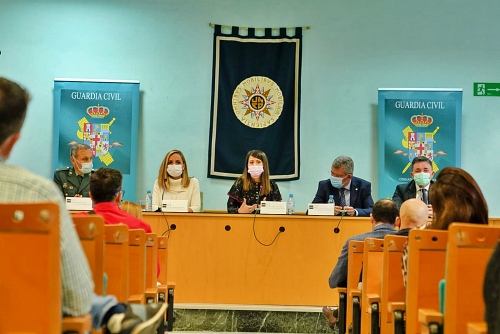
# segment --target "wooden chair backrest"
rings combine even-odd
[[[421,333],[421,327],[418,321],[418,309],[421,308],[439,309],[439,298],[438,289],[439,281],[444,278],[445,267],[446,249],[448,237],[448,231],[426,229],[422,230],[415,229],[410,231],[408,239],[408,266],[406,296],[406,333]]]
[[[405,302],[406,295],[406,291],[402,274],[402,254],[408,239],[406,236],[386,235],[384,239],[383,262],[381,292],[381,302],[379,307],[381,314],[381,333],[390,333],[393,329],[393,319],[392,314],[388,309],[389,304],[393,302]]]
[[[158,277],[158,282],[159,282],[163,285],[167,285],[167,255],[168,241],[168,237],[164,236],[158,236],[158,257],[160,265],[160,273]]]
[[[119,302],[123,302],[124,303],[128,301],[129,291],[129,230],[127,225],[121,224],[114,225],[104,225],[105,237],[105,245],[104,270],[108,278],[107,289],[107,294],[116,296]]]
[[[0,333],[33,333],[46,334],[61,333],[61,271],[59,206],[55,203],[44,202],[42,203],[18,203],[0,204],[0,280]]]
[[[370,332],[371,317],[371,313],[369,313],[370,306],[366,296],[369,294],[376,294],[380,296],[381,290],[381,283],[383,264],[384,239],[366,238],[364,242],[363,264],[362,265],[363,270],[362,275],[362,292],[361,305],[362,309],[361,316],[361,332],[366,333]]]
[[[357,290],[362,266],[363,259],[364,241],[351,240],[349,243],[348,256],[348,264],[347,287],[347,300],[346,323],[347,328],[352,323],[352,319],[353,315],[352,308],[353,303],[352,301],[352,297],[350,293],[351,290]]]
[[[145,301],[146,279],[146,234],[144,230],[140,229],[130,229],[129,234],[129,301],[133,302],[144,303]]]
[[[477,322],[484,320],[485,308],[483,297],[483,284],[487,264],[500,238],[500,226],[494,226],[460,223],[452,223],[449,228],[446,269],[446,281],[444,315],[444,333],[466,333],[467,322]]]
[[[146,288],[156,288],[157,284],[158,256],[158,238],[156,234],[152,233],[147,233],[146,236]]]
[[[104,285],[103,281],[104,269],[104,220],[102,216],[96,215],[91,215],[87,216],[73,216],[73,220],[75,228],[79,236],[82,247],[84,251],[91,270],[94,283],[94,292],[98,295],[103,295]]]

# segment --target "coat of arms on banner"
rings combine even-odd
[[[83,140],[84,143],[90,146],[93,157],[99,157],[100,161],[109,166],[114,160],[109,150],[114,146],[122,146],[119,142],[110,143],[110,135],[113,133],[109,130],[111,126],[115,120],[113,117],[109,123],[90,123],[85,116],[78,121],[79,129],[77,132],[77,137]],[[99,106],[91,106],[87,108],[87,114],[92,118],[100,119],[109,115],[109,108],[97,105]]]
[[[439,129],[438,125],[433,132],[415,131],[408,125],[406,128],[402,130],[404,137],[402,141],[402,146],[407,149],[407,153],[402,150],[395,151],[394,154],[400,154],[404,156],[408,156],[408,162],[402,172],[404,174],[411,165],[414,158],[420,156],[424,156],[431,160],[434,172],[440,170],[434,160],[434,158],[440,155],[446,155],[445,151],[440,151],[434,152],[434,146],[435,142],[434,137]],[[425,115],[413,115],[410,120],[415,127],[425,128],[430,126],[433,122],[432,116]]]

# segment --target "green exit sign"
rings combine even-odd
[[[500,83],[474,83],[474,96],[500,96]]]

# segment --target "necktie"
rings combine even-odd
[[[421,189],[422,195],[422,200],[427,206],[428,204],[427,191],[428,190],[423,188]]]
[[[340,188],[339,190],[340,192],[340,205],[343,209],[346,205],[346,203],[344,191],[345,190],[344,188]]]

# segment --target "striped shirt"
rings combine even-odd
[[[52,181],[36,175],[22,168],[8,164],[0,157],[0,202],[34,202],[49,201],[58,203],[60,208],[61,261],[62,285],[63,298],[62,303],[62,314],[72,316],[81,316],[90,312],[93,292],[94,287],[89,267],[71,218],[65,207],[65,203],[61,193]]]

